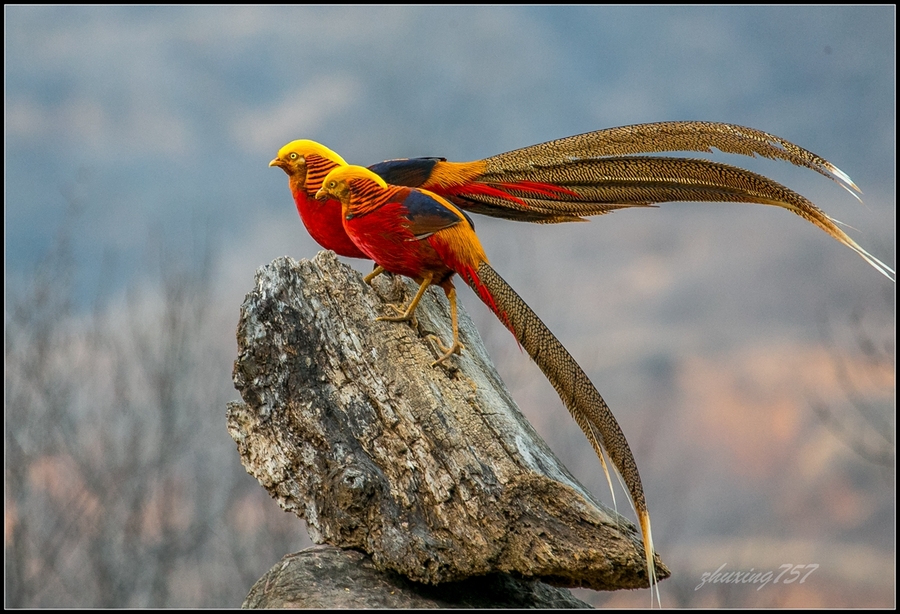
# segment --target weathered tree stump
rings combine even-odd
[[[419,306],[417,329],[408,324],[374,320],[390,312],[384,301],[400,304],[411,298],[416,285],[404,278],[381,275],[370,288],[356,271],[337,261],[332,252],[321,252],[311,262],[280,258],[257,271],[256,287],[245,299],[238,328],[239,353],[234,368],[234,383],[245,402],[228,404],[228,426],[246,468],[284,508],[305,519],[314,542],[368,553],[376,570],[398,573],[414,582],[434,585],[502,572],[559,586],[608,589],[648,587],[643,548],[632,523],[603,506],[571,476],[525,419],[498,376],[469,317],[460,308],[459,321],[463,353],[434,368],[429,365],[441,354],[426,334],[433,333],[446,342],[451,339],[449,306],[441,290],[429,289]],[[568,417],[562,405],[547,409]],[[661,578],[669,571],[657,561]]]
[[[424,608],[591,608],[589,604],[575,598],[568,590],[551,587],[538,581],[515,578],[509,574],[496,573],[437,585],[415,583],[394,572],[376,570],[370,556],[356,550],[336,548],[332,546],[318,546],[285,557],[254,585],[242,607],[247,608],[328,608],[333,609],[356,608],[401,609]]]

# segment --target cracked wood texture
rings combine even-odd
[[[398,573],[417,583],[438,584],[502,572],[559,586],[603,590],[648,587],[642,544],[632,523],[603,506],[570,475],[523,416],[497,374],[468,315],[459,309],[460,338],[466,350],[435,369],[429,365],[441,354],[428,334],[451,340],[449,305],[441,290],[431,287],[419,305],[417,326],[374,319],[391,313],[386,303],[402,304],[413,296],[416,284],[406,278],[381,275],[368,287],[359,273],[338,261],[332,252],[320,252],[312,261],[280,258],[257,270],[255,289],[244,298],[237,332],[238,354],[232,377],[244,403],[229,403],[227,424],[245,467],[284,508],[305,519],[313,542],[368,552],[375,570]],[[546,409],[570,419],[562,404]],[[659,577],[668,577],[668,570],[657,560]]]

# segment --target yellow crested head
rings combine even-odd
[[[332,182],[348,182],[354,179],[368,179],[376,183],[383,188],[387,187],[386,182],[377,174],[365,167],[354,165],[345,165],[334,169],[327,175],[323,181],[323,186],[327,186]]]
[[[350,202],[352,184],[359,185],[358,179],[370,187],[374,184],[383,189],[388,187],[385,181],[375,173],[364,167],[353,165],[335,167],[323,179],[321,188],[316,195],[316,199],[332,198],[346,204]]]
[[[334,162],[342,166],[347,164],[343,158],[333,151],[317,142],[310,140],[303,139],[293,141],[285,145],[278,151],[278,155],[270,164],[270,166],[279,166],[278,161],[291,162],[295,161],[313,154]]]
[[[319,181],[334,167],[346,165],[345,161],[336,153],[324,146],[311,140],[296,140],[287,144],[280,149],[277,157],[270,162],[269,166],[278,166],[289,176],[289,182],[293,191],[306,190],[313,193],[321,185]]]

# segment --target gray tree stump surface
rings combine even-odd
[[[538,581],[515,578],[508,574],[497,573],[434,586],[413,582],[397,573],[376,570],[370,556],[356,550],[336,548],[332,546],[318,546],[299,553],[287,555],[253,586],[242,608],[379,608],[405,609],[418,608],[535,608],[550,609],[592,608],[589,604],[575,598],[568,590],[548,586]]]
[[[233,381],[244,402],[229,403],[227,424],[245,467],[285,509],[305,519],[313,542],[367,552],[376,571],[399,574],[413,582],[435,585],[500,573],[561,586],[608,590],[649,586],[641,542],[632,523],[602,505],[568,473],[521,413],[496,372],[468,315],[459,309],[460,338],[466,349],[439,367],[430,367],[440,352],[426,334],[436,334],[446,345],[452,337],[448,302],[440,289],[430,288],[417,309],[417,325],[375,320],[392,312],[385,303],[403,304],[415,293],[414,282],[382,274],[368,287],[358,272],[338,262],[332,252],[321,252],[311,261],[280,258],[257,270],[255,289],[247,295],[241,310]],[[546,410],[568,416],[563,404]],[[668,577],[668,570],[657,560],[659,576]]]

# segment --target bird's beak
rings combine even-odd
[[[316,200],[324,200],[326,196],[326,194],[324,188],[320,188],[317,192],[315,196]]]
[[[271,167],[275,166],[282,167],[283,167],[283,161],[278,157],[277,157],[271,161],[268,166]]]

